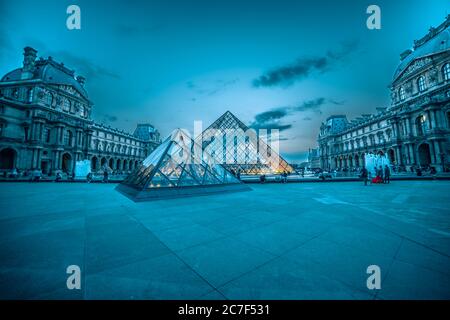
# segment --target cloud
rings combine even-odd
[[[252,83],[254,87],[267,87],[282,86],[286,87],[291,85],[296,82],[306,78],[315,73],[325,73],[332,69],[340,62],[358,47],[358,41],[352,41],[350,42],[343,42],[338,50],[329,50],[324,56],[310,57],[300,57],[293,63],[270,70],[256,79],[254,79]]]
[[[116,122],[118,119],[118,117],[113,115],[105,114],[104,113],[103,120],[105,122]]]
[[[321,114],[321,107],[328,101],[324,98],[322,97],[312,100],[306,101],[297,106],[293,108],[295,112],[313,111],[318,113]]]
[[[67,67],[75,69],[76,73],[83,76],[87,78],[88,82],[91,79],[101,78],[105,78],[120,79],[120,76],[113,71],[109,69],[99,65],[86,58],[74,55],[70,52],[66,51],[47,51],[44,46],[40,45],[37,49],[40,49],[48,52],[49,55],[55,58],[55,60],[59,62],[63,62]]]
[[[268,129],[277,129],[283,131],[291,128],[293,124],[286,124],[281,121],[286,117],[292,115],[299,112],[312,112],[316,113],[321,114],[322,112],[321,108],[328,103],[336,104],[334,100],[330,100],[323,97],[320,97],[315,99],[305,101],[297,105],[293,106],[288,106],[275,108],[258,114],[254,117],[254,120],[250,123],[250,127],[257,129],[265,128]],[[308,121],[313,120],[309,116],[302,119]]]
[[[227,88],[236,84],[239,80],[239,78],[234,78],[236,79],[226,80],[217,80],[212,84],[214,85],[203,86],[199,85],[193,81],[187,81],[186,83],[186,87],[191,90],[200,95],[204,95],[211,96],[216,94],[227,89]]]

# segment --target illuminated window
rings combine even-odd
[[[416,119],[417,130],[417,134],[419,135],[423,135],[426,132],[428,128],[426,118],[423,114]]]
[[[450,80],[450,63],[448,63],[444,65],[442,71],[443,69],[443,76],[445,81]]]
[[[399,90],[399,96],[401,101],[405,100],[406,97],[405,90],[402,86]]]
[[[422,75],[420,78],[419,76],[418,83],[418,88],[420,92],[425,91],[426,89],[425,79]]]

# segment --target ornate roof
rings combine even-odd
[[[409,50],[405,51],[402,55],[403,58],[397,68],[394,74],[394,81],[401,75],[414,60],[435,54],[437,53],[446,51],[450,49],[450,15],[448,15],[445,21],[441,25],[436,28],[430,28],[429,33],[419,40],[414,41],[414,45],[413,50]]]
[[[29,80],[41,80],[49,84],[64,85],[68,85],[73,87],[86,99],[88,99],[88,95],[86,91],[79,81],[76,80],[74,71],[67,68],[64,64],[55,62],[50,56],[47,60],[42,58],[36,61],[32,79],[26,79]],[[18,68],[6,74],[1,80],[1,82],[18,81],[24,80],[22,78],[23,68]]]

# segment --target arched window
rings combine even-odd
[[[450,80],[450,63],[446,63],[443,67],[442,69],[443,75],[443,77],[445,81]]]
[[[402,86],[399,90],[399,97],[401,101],[405,100],[406,97],[405,90]]]
[[[426,87],[425,78],[426,77],[422,76],[420,77],[419,77],[417,82],[418,84],[419,93],[420,92],[422,92],[426,90]]]

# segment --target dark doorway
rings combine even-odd
[[[419,157],[419,164],[422,166],[426,166],[431,164],[431,154],[429,145],[426,143],[424,143],[420,145],[418,149]]]
[[[0,153],[0,169],[12,169],[15,167],[16,157],[16,152],[14,149],[10,148],[4,148]]]
[[[62,157],[62,171],[66,173],[71,173],[72,169],[72,158],[69,153],[64,153]]]

